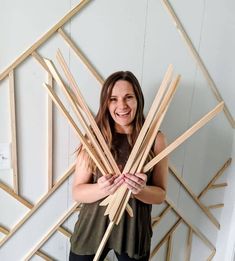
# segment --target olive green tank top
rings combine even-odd
[[[126,210],[122,217],[120,223],[114,227],[106,245],[107,249],[112,249],[118,253],[127,253],[129,257],[139,259],[147,255],[150,251],[150,246],[152,233],[151,220],[151,213],[152,205],[144,203],[134,198],[130,198],[129,203],[133,211],[134,216],[130,217]],[[95,254],[109,223],[109,217],[103,215],[107,207],[98,206],[103,199],[90,204],[83,204],[83,205],[79,214],[79,218],[75,226],[73,234],[71,238],[71,251],[78,255],[91,255]],[[117,152],[117,163],[120,169],[123,169],[129,156],[131,149],[126,134],[121,134],[117,133],[114,138],[113,146]],[[93,183],[97,181],[101,174],[97,173],[94,177]],[[151,184],[151,174],[148,174],[148,180],[147,184]]]

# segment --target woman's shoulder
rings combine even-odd
[[[164,133],[160,131],[159,131],[156,137],[154,144],[154,153],[157,154],[162,151],[162,150],[166,148],[167,144],[166,137]]]

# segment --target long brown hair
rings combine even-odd
[[[120,80],[128,81],[133,87],[134,92],[137,100],[137,108],[135,117],[133,123],[133,129],[132,133],[128,135],[128,140],[131,146],[133,146],[143,125],[144,119],[143,111],[144,107],[144,99],[142,91],[139,83],[137,79],[133,73],[129,71],[119,71],[110,75],[105,81],[102,88],[100,98],[100,105],[99,110],[97,114],[96,119],[97,124],[101,131],[110,149],[112,149],[112,144],[113,136],[115,133],[114,122],[109,112],[108,107],[113,88],[116,82]]]

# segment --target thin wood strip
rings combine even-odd
[[[49,230],[49,231],[45,237],[38,243],[24,259],[25,260],[29,260],[42,245],[46,242],[59,227],[73,212],[77,207],[79,203],[74,203],[70,209],[67,212],[53,228]]]
[[[209,189],[214,189],[223,188],[229,185],[225,182],[226,183],[215,184],[211,185]]]
[[[168,239],[167,247],[166,260],[166,261],[170,261],[172,258],[172,251],[173,241],[173,237],[172,232]]]
[[[11,148],[12,156],[13,179],[13,183],[14,191],[16,194],[19,194],[19,185],[18,168],[17,149],[17,129],[16,114],[16,110],[15,91],[15,87],[14,72],[12,69],[9,73],[9,90],[10,106],[11,126],[11,138],[12,144]]]
[[[48,182],[48,190],[50,190],[53,186],[53,103],[49,95],[47,95],[47,164]],[[53,79],[50,73],[47,73],[47,82],[53,89]]]
[[[214,246],[210,241],[198,228],[193,225],[188,221],[187,220],[182,213],[178,210],[177,209],[174,205],[172,201],[171,201],[167,196],[165,201],[172,207],[172,208],[176,214],[180,217],[181,217],[181,218],[188,227],[190,227],[197,236],[212,250],[215,250],[215,248]]]
[[[159,216],[159,219],[155,221],[152,222],[152,226],[153,228],[158,225],[163,218],[171,209],[172,208],[168,205],[161,213]]]
[[[29,48],[25,51],[10,65],[2,72],[0,74],[0,80],[4,79],[9,73],[12,70],[16,67],[21,63],[30,55],[36,50],[46,41],[61,27],[66,23],[88,3],[91,1],[89,0],[82,0],[81,2],[72,9],[58,22],[48,31],[41,37]]]
[[[174,176],[184,188],[194,201],[203,212],[215,226],[219,229],[220,227],[220,225],[216,218],[213,215],[208,209],[198,198],[193,192],[189,186],[185,183],[182,177],[178,174],[173,166],[170,166],[169,169]]]
[[[58,231],[65,235],[66,237],[70,238],[72,235],[72,233],[63,227],[61,225],[59,228],[58,226]]]
[[[0,226],[0,232],[6,235],[10,233],[10,231],[6,228],[1,225]]]
[[[18,201],[20,202],[27,207],[31,209],[33,208],[33,204],[32,204],[28,201],[14,192],[14,190],[12,189],[7,185],[2,182],[0,182],[0,188],[2,189],[13,197]]]
[[[211,261],[214,257],[216,253],[216,250],[212,251],[212,252],[208,258],[207,257],[207,261]]]
[[[45,84],[44,85],[47,89],[52,99],[56,105],[63,114],[68,120],[71,125],[79,137],[80,141],[83,145],[94,162],[103,175],[104,175],[107,173],[105,168],[97,157],[96,153],[94,150],[85,138],[70,115],[67,111],[57,95],[56,94],[55,92],[49,85]]]
[[[143,171],[146,172],[150,169],[162,159],[170,153],[175,149],[187,139],[190,137],[197,131],[212,119],[223,109],[224,103],[225,102],[221,102],[212,110],[203,117],[196,123],[173,142],[165,149],[155,157],[148,163],[144,166]]]
[[[46,261],[54,261],[53,258],[49,257],[47,254],[40,250],[39,249],[36,253],[36,255],[40,256],[40,257]]]
[[[151,253],[150,258],[151,260],[154,256],[165,242],[167,241],[170,236],[182,222],[182,220],[180,217],[165,235],[160,241],[154,248]]]
[[[14,235],[17,230],[30,218],[43,203],[59,188],[70,175],[74,172],[75,168],[75,164],[72,164],[66,172],[53,187],[50,191],[49,191],[41,198],[37,204],[33,206],[33,207],[21,220],[13,229],[11,229],[10,233],[0,242],[0,246],[2,246],[10,237]]]
[[[175,12],[173,8],[168,0],[162,0],[163,5],[172,18],[175,24],[177,29],[185,42],[186,42],[186,46],[189,48],[190,52],[201,70],[209,85],[215,97],[219,102],[223,101],[223,99],[220,93],[219,92],[218,88],[215,83],[208,71],[202,59],[198,53],[191,40],[185,30],[181,22]],[[235,121],[226,104],[225,104],[223,109],[226,116],[232,127],[235,128]]]
[[[108,172],[111,173],[115,173],[120,175],[121,173],[118,167],[116,162],[113,157],[103,136],[95,121],[95,120],[88,107],[80,91],[76,82],[67,65],[60,51],[58,50],[56,56],[67,78],[67,79],[73,88],[75,93],[76,94],[79,101],[79,102],[84,110],[84,111],[90,122],[92,128],[96,137],[104,151],[105,154],[107,158],[106,162],[110,164],[110,170],[112,170],[115,172]]]
[[[211,180],[201,192],[198,196],[199,200],[203,195],[205,195],[211,186],[213,184],[214,184],[215,181],[224,174],[224,172],[228,167],[229,166],[230,166],[232,160],[230,157],[218,171]]]
[[[192,248],[192,243],[193,231],[189,226],[188,230],[189,229],[188,231],[188,235],[186,248],[186,252],[185,261],[190,261]]]
[[[217,204],[211,205],[208,206],[208,209],[213,209],[220,208],[224,207],[224,205],[222,202],[221,204]]]
[[[44,60],[41,55],[38,55],[40,54],[36,51],[35,50],[32,54],[32,55],[41,66],[46,70],[49,75],[50,73],[50,72]]]
[[[54,78],[61,88],[69,100],[75,113],[83,127],[87,135],[95,149],[99,156],[105,168],[105,173],[114,173],[114,171],[111,164],[110,163],[107,159],[101,147],[88,125],[84,117],[76,103],[70,93],[65,86],[62,79],[61,78],[52,62],[46,59],[45,60],[45,61]],[[84,111],[86,115],[90,119],[88,115],[89,113],[88,114],[89,107],[87,111],[86,109],[86,105],[82,98],[81,99],[81,95],[79,95],[78,100],[79,103],[85,111]],[[64,65],[63,60],[59,60],[59,63],[60,62]],[[117,170],[118,168],[115,162]],[[115,163],[114,159],[113,160]]]
[[[74,42],[62,29],[63,28],[59,28],[58,31],[58,32],[62,37],[68,45],[74,52],[83,63],[86,67],[92,74],[101,85],[102,85],[104,81],[100,74],[98,72],[91,63],[85,56],[82,51],[78,48]]]

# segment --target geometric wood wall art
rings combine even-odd
[[[0,188],[29,209],[28,212],[16,226],[10,229],[0,225],[0,232],[6,235],[0,242],[0,246],[3,246],[5,242],[13,236],[18,229],[30,219],[30,218],[67,179],[74,172],[74,164],[71,165],[65,173],[62,178],[55,183],[53,180],[52,169],[52,157],[53,153],[52,144],[53,123],[52,102],[48,98],[48,178],[48,192],[34,205],[19,194],[19,181],[21,173],[18,172],[17,147],[17,122],[15,110],[16,97],[15,96],[15,89],[17,86],[15,79],[15,69],[23,62],[31,56],[41,64],[46,71],[47,81],[49,85],[53,85],[53,81],[51,76],[47,69],[43,60],[37,49],[50,38],[54,34],[58,33],[66,42],[96,79],[100,83],[104,82],[102,78],[82,52],[68,36],[63,29],[64,25],[90,1],[81,1],[81,3],[74,8],[66,15],[53,27],[0,74],[0,82],[8,77],[9,83],[9,93],[11,113],[11,133],[13,169],[13,188],[12,188],[0,181]],[[200,231],[195,228],[188,222],[174,206],[168,198],[166,202],[168,206],[161,215],[153,220],[154,227],[161,221],[166,213],[170,210],[175,211],[179,218],[177,222],[154,249],[151,256],[153,257],[164,243],[168,241],[168,248],[166,260],[170,260],[171,252],[171,246],[173,234],[176,228],[184,221],[189,227],[189,242],[186,253],[186,260],[190,260],[192,234],[198,235],[203,241],[212,251],[207,260],[211,260],[215,254],[215,248]],[[223,204],[219,203],[215,205],[206,206],[201,202],[201,197],[206,194],[209,189],[217,189],[225,187],[227,184],[223,183],[219,184],[215,184],[216,180],[223,174],[225,169],[229,166],[231,159],[229,159],[197,197],[195,196],[191,189],[177,173],[173,167],[170,167],[170,172],[193,199],[194,201],[214,224],[219,228],[219,223],[212,214],[211,209],[223,207]],[[174,20],[178,29],[185,40],[196,61],[212,89],[215,96],[218,101],[222,101],[222,97],[219,93],[213,80],[210,76],[207,70],[186,32],[168,1],[164,0],[162,2]],[[28,258],[35,254],[39,255],[45,260],[54,260],[38,249],[49,239],[49,238],[56,230],[60,231],[69,237],[69,232],[60,226],[69,216],[72,212],[76,210],[78,205],[76,203],[66,214],[32,251],[27,257]],[[235,127],[234,120],[225,104],[224,112],[231,125]]]

